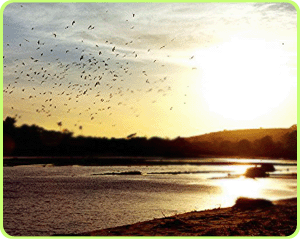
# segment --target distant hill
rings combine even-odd
[[[281,141],[284,135],[291,132],[295,130],[297,130],[297,125],[293,125],[292,127],[288,128],[278,128],[262,129],[264,128],[258,129],[254,129],[232,130],[226,130],[218,132],[215,132],[197,136],[190,137],[184,139],[192,143],[203,142],[218,142],[225,141],[238,142],[244,139],[245,139],[252,142],[258,139],[260,139],[266,136],[271,136],[274,142]]]

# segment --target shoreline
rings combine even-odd
[[[257,162],[252,162],[256,160],[267,161],[271,162],[272,160],[276,161],[280,160],[283,161],[287,161],[284,163],[277,163],[277,165],[284,165],[286,166],[291,165],[291,166],[296,164],[298,160],[286,159],[253,158],[227,157],[221,157],[223,156],[215,157],[215,156],[183,158],[179,157],[169,158],[163,157],[121,156],[117,157],[113,156],[105,156],[101,157],[91,156],[54,156],[50,157],[48,156],[22,157],[13,157],[3,157],[3,167],[10,167],[24,165],[42,165],[67,166],[73,165],[90,166],[125,166],[132,165],[130,166],[155,165],[183,165],[187,164],[192,165],[253,165],[260,164]],[[231,159],[234,161],[222,161],[222,159]],[[212,161],[207,161],[208,158]],[[217,159],[220,161],[215,161]]]
[[[169,217],[161,218],[112,228],[96,230],[88,232],[73,234],[58,234],[53,236],[289,236],[294,234],[297,229],[297,198],[284,199],[272,201],[273,206],[263,206],[244,209],[238,208],[234,206],[225,208],[219,208],[201,211],[195,211],[181,214]]]

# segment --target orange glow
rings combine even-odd
[[[238,197],[241,197],[258,198],[261,190],[263,186],[262,182],[252,179],[241,177],[240,178],[234,179],[223,179],[220,183],[221,188],[222,186],[223,195],[223,199],[222,199],[225,204],[225,205],[221,207],[226,207],[234,205],[235,201]]]
[[[227,119],[233,121],[262,119],[262,116],[267,115],[283,104],[287,107],[285,103],[296,83],[296,76],[290,72],[290,67],[287,65],[290,58],[290,53],[285,50],[279,42],[268,42],[264,40],[260,40],[248,38],[235,37],[230,41],[206,50],[200,50],[195,52],[195,60],[200,68],[203,70],[201,75],[198,88],[201,93],[201,100],[206,102],[210,111]]]

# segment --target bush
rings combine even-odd
[[[271,201],[264,199],[256,199],[243,197],[239,197],[236,201],[235,205],[232,207],[244,210],[250,209],[261,208],[269,207],[273,206],[273,203]]]

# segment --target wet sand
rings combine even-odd
[[[273,201],[273,206],[253,208],[251,209],[240,209],[233,207],[191,212],[169,217],[158,219],[112,228],[99,230],[78,234],[71,234],[71,236],[290,236],[296,231],[297,225],[297,198],[283,200]]]

